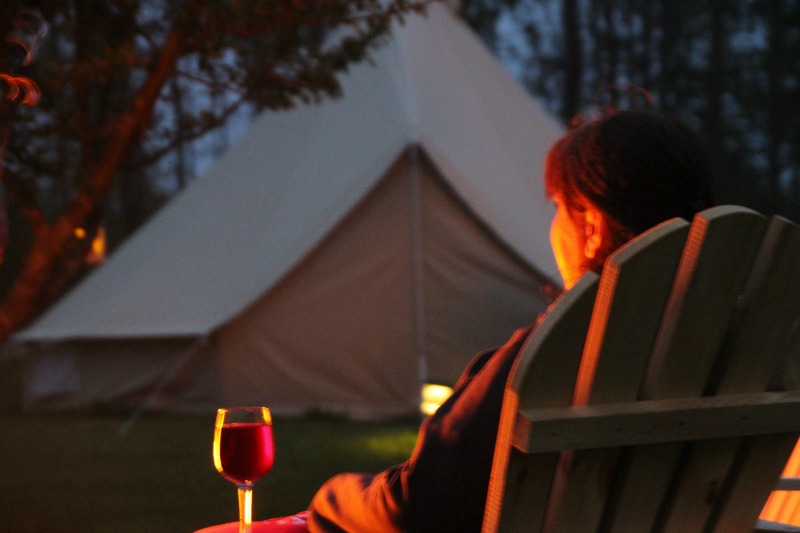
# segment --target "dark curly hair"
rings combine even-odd
[[[586,264],[589,269],[599,272],[607,255],[632,238],[653,226],[676,216],[691,220],[695,213],[712,205],[710,159],[704,142],[696,130],[677,118],[650,111],[611,111],[596,119],[579,124],[556,142],[547,155],[545,170],[545,184],[548,197],[561,197],[570,213],[578,213],[589,204],[603,213],[608,232],[603,248]]]

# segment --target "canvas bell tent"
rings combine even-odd
[[[284,414],[323,410],[358,418],[383,418],[416,411],[422,382],[452,383],[475,353],[503,342],[517,327],[531,323],[548,302],[543,289],[558,276],[547,239],[553,210],[545,200],[541,178],[544,152],[561,134],[561,125],[534,102],[460,20],[443,5],[433,5],[426,16],[409,16],[372,58],[342,76],[343,98],[258,116],[245,134],[213,164],[209,171],[172,200],[113,254],[36,322],[13,338],[28,347],[23,403],[27,409],[145,408],[169,411],[197,411],[227,404],[265,404]]]

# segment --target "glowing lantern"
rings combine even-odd
[[[422,388],[422,401],[420,407],[421,412],[427,415],[434,413],[438,409],[441,404],[445,402],[452,393],[452,388],[447,386],[436,384],[424,384]]]

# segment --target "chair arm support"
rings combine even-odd
[[[800,526],[796,526],[763,520],[758,520],[755,527],[754,533],[800,533]]]
[[[781,477],[776,485],[775,490],[791,491],[795,491],[800,490],[800,477]]]

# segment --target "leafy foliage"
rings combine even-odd
[[[118,240],[140,222],[166,196],[159,189],[164,160],[169,158],[183,184],[194,144],[245,109],[281,109],[339,95],[338,73],[366,57],[390,30],[391,23],[411,11],[422,11],[431,0],[271,0],[267,3],[232,0],[39,0],[33,9],[16,0],[4,2],[1,30],[6,39],[0,47],[0,71],[18,81],[6,84],[0,123],[7,134],[0,141],[5,147],[4,184],[13,203],[14,243],[18,263],[10,265],[13,279],[0,312],[0,340],[34,316],[84,270],[87,249],[101,222],[117,228]],[[37,106],[21,107],[12,90],[22,87],[36,88],[42,97]],[[26,57],[21,61],[12,59],[22,51]]]

